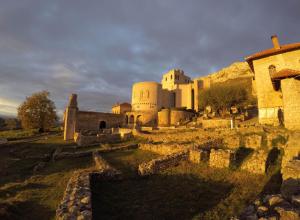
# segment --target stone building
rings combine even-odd
[[[74,138],[75,133],[85,130],[89,130],[98,131],[102,129],[109,128],[119,127],[123,126],[125,122],[125,118],[124,114],[117,114],[97,112],[85,111],[79,111],[77,103],[77,95],[73,93],[70,97],[69,102],[64,114],[64,140],[70,140]]]
[[[289,129],[300,129],[300,43],[295,43],[284,45],[280,45],[277,36],[272,36],[273,48],[258,52],[245,58],[254,74],[254,83],[256,86],[256,90],[258,102],[259,114],[259,122],[262,124],[268,124],[275,125],[284,124],[285,127]]]
[[[113,114],[125,114],[126,112],[130,112],[131,110],[131,104],[127,103],[122,103],[120,104],[118,103],[112,106],[112,110],[111,110]]]
[[[137,125],[153,126],[160,125],[160,121],[165,126],[173,125],[181,121],[183,121],[193,116],[194,112],[198,111],[198,92],[202,84],[202,80],[196,80],[194,81],[189,77],[184,74],[183,70],[174,69],[164,74],[160,83],[154,82],[139,82],[134,84],[132,88],[132,111],[126,113],[126,122],[130,125]]]

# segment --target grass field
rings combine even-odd
[[[227,169],[213,169],[204,164],[192,164],[188,162],[182,162],[179,166],[172,168],[166,170],[157,175],[145,178],[139,178],[137,175],[137,164],[146,161],[157,156],[155,154],[133,150],[131,151],[117,152],[104,155],[105,159],[125,174],[125,178],[123,181],[109,182],[98,182],[93,184],[93,214],[96,219],[215,219],[227,219],[241,212],[246,205],[264,191],[264,186],[269,182],[269,177],[252,175],[246,172],[234,171]],[[274,185],[276,191],[278,186]]]
[[[70,177],[75,170],[92,166],[92,157],[66,159],[53,162],[52,160],[45,161],[47,166],[38,172],[33,172],[34,166],[41,162],[41,159],[26,159],[27,155],[34,156],[40,156],[46,154],[51,154],[57,147],[66,148],[74,144],[71,142],[64,142],[61,135],[57,136],[50,136],[34,142],[13,144],[0,148],[0,219],[54,219],[55,215],[55,211],[58,205],[61,200],[68,181]]]

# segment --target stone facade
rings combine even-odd
[[[217,168],[229,168],[235,158],[234,158],[235,156],[234,151],[230,150],[216,149],[212,149],[210,153],[209,166]]]
[[[84,130],[91,130],[98,131],[105,128],[109,128],[118,127],[122,126],[125,122],[125,116],[119,114],[105,113],[97,112],[79,111],[77,104],[77,94],[71,94],[70,99],[68,106],[65,111],[64,118],[64,140],[70,140],[74,138],[75,133]]]
[[[295,102],[299,96],[299,86],[300,64],[299,60],[300,54],[300,43],[297,43],[285,45],[280,45],[277,36],[272,36],[274,48],[259,52],[246,58],[247,61],[251,69],[255,74],[255,80],[257,93],[259,113],[259,123],[264,124],[278,125],[281,123],[280,118],[283,110],[287,128],[292,129],[299,129],[300,125],[300,120],[294,120],[299,118],[300,107],[299,102]],[[298,81],[296,78],[298,74]]]
[[[179,152],[161,157],[156,159],[151,160],[150,162],[146,162],[139,165],[138,170],[139,175],[144,176],[146,176],[158,173],[170,167],[172,167],[178,165],[180,161],[183,161],[188,159],[188,151],[183,151]]]
[[[284,124],[287,129],[294,130],[300,130],[300,79],[295,79],[291,78],[289,79],[285,79],[281,81],[281,85],[283,97],[284,113]]]
[[[114,114],[125,114],[126,112],[130,112],[131,110],[131,104],[127,103],[122,103],[120,104],[118,103],[114,105],[113,104],[111,112]]]
[[[251,155],[242,163],[241,168],[242,170],[246,170],[251,173],[260,174],[265,174],[266,170],[266,163],[268,155],[265,151],[261,150],[257,151],[256,151]]]
[[[188,111],[181,109],[162,109],[162,110],[158,112],[158,126],[168,126],[179,125],[187,121],[190,121],[195,115],[195,113],[190,111]]]

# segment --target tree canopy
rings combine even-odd
[[[207,106],[211,106],[214,111],[218,113],[222,116],[224,116],[226,111],[227,111],[231,108],[229,107],[235,106],[240,107],[245,104],[249,99],[247,91],[243,86],[235,85],[224,84],[224,85],[220,84],[218,85],[214,85],[210,88],[205,90],[200,91],[199,98],[199,106],[202,110],[203,109]]]
[[[43,92],[38,92],[33,94],[29,97],[27,97],[25,101],[19,106],[18,111],[18,117],[21,121],[22,127],[26,129],[38,128],[42,131],[46,129],[48,129],[54,125],[57,120],[56,109],[54,102],[49,99],[50,92],[46,91],[41,91]]]

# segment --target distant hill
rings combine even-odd
[[[229,66],[222,69],[216,72],[211,73],[208,75],[203,77],[195,78],[198,79],[210,79],[211,81],[211,83],[220,83],[224,82],[228,80],[231,80],[243,78],[248,78],[253,77],[253,74],[250,69],[247,63],[245,62],[235,62]]]

